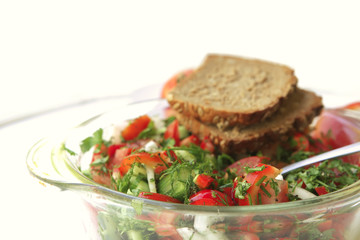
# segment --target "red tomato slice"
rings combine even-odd
[[[276,195],[275,191],[269,183],[267,184],[263,183],[261,188],[259,189],[258,196],[259,204],[261,198],[261,204],[272,204],[284,202],[288,202],[289,201],[288,196],[288,185],[287,181],[280,181],[274,180],[277,184],[279,191],[278,195]]]
[[[108,186],[112,185],[111,184],[111,178],[109,172],[104,172],[102,168],[104,166],[98,166],[90,165],[90,170],[92,179],[96,182],[103,185]],[[107,155],[108,149],[103,143],[100,147],[100,149],[98,145],[95,146],[95,149],[93,154],[91,163],[103,157],[103,156]]]
[[[204,174],[200,174],[196,176],[195,177],[193,181],[201,190],[209,188],[212,184],[217,185],[217,183],[215,179],[210,176]]]
[[[172,150],[165,150],[161,152],[160,151],[159,156],[160,158],[167,163],[169,163],[173,161],[179,161],[181,164],[181,162],[178,158],[174,151]]]
[[[129,141],[134,139],[145,129],[146,129],[151,120],[149,116],[147,115],[143,115],[133,120],[121,133],[124,140]]]
[[[169,139],[171,138],[175,140],[175,146],[179,146],[180,142],[179,125],[179,123],[177,119],[174,120],[174,121],[169,124],[164,134],[164,139]]]
[[[287,202],[289,201],[288,194],[288,182],[286,181],[277,181],[280,191],[277,197],[277,201],[278,203]]]
[[[311,143],[309,147],[309,151],[316,153],[314,154],[319,154],[327,151],[332,150],[332,146],[329,145],[325,143],[320,139],[318,139],[312,138],[312,139]]]
[[[93,155],[91,163],[92,162],[93,162],[98,159],[102,157],[103,155],[107,154],[108,149],[107,148],[103,143],[99,148],[99,145],[98,144],[96,145],[95,146]]]
[[[196,205],[217,206],[233,206],[234,204],[231,198],[229,197],[225,194],[219,191],[215,190],[210,190],[206,189],[198,192],[193,195],[189,198],[190,205]]]
[[[234,198],[238,205],[256,205],[259,203],[258,196],[259,191],[261,183],[264,182],[268,181],[271,179],[273,179],[280,174],[280,170],[272,166],[260,163],[255,167],[260,167],[264,166],[265,168],[261,171],[259,171],[251,172],[245,175],[244,181],[245,181],[251,184],[250,188],[248,189],[244,199],[240,199],[235,197],[235,191],[233,191],[233,198]],[[234,183],[234,190],[237,186],[238,182],[236,180]]]
[[[191,135],[185,138],[180,142],[180,146],[190,146],[191,144],[198,145],[200,144],[200,142],[199,138],[195,135]]]
[[[109,170],[113,170],[114,166],[115,168],[120,166],[121,162],[126,156],[130,155],[133,150],[132,148],[124,147],[122,148],[116,149],[116,150],[111,158],[109,153],[109,160],[106,166]],[[117,148],[114,145],[113,149]],[[109,148],[110,149],[111,145]]]
[[[320,117],[316,125],[315,130],[312,134],[313,137],[317,139],[321,139],[325,144],[328,143],[334,148],[338,148],[346,145],[360,141],[360,129],[356,126],[356,122],[350,118],[342,117],[332,112],[328,111],[324,111]],[[328,133],[330,134],[328,137]]]
[[[293,139],[296,143],[295,149],[299,151],[309,151],[309,148],[310,144],[308,138],[302,133],[295,133],[293,137]]]
[[[316,187],[315,190],[316,191],[318,195],[323,195],[329,193],[326,189],[325,186],[319,186],[321,187]]]
[[[167,80],[162,89],[161,96],[161,98],[165,98],[169,91],[170,91],[175,87],[178,82],[190,75],[193,71],[192,69],[188,69],[190,70],[181,71],[181,72],[176,74],[169,79],[170,80]]]
[[[224,187],[226,188],[222,188],[221,191],[229,197],[232,198],[232,189],[234,188],[230,187]]]
[[[204,138],[200,144],[200,146],[203,150],[210,151],[208,152],[213,153],[215,151],[215,147],[213,143],[211,141],[209,137],[204,137]]]
[[[166,195],[158,193],[146,192],[140,192],[138,196],[139,197],[152,200],[167,202],[174,203],[182,203],[182,202],[176,199]]]
[[[110,158],[114,157],[116,150],[117,150],[125,146],[125,144],[112,144],[114,145],[110,145],[108,148],[107,153],[109,157]]]
[[[112,182],[111,180],[111,177],[109,173],[106,173],[100,170],[95,169],[91,169],[91,176],[94,182],[110,187]]]
[[[122,159],[119,168],[120,173],[123,177],[126,174],[131,167],[134,162],[139,162],[144,164],[154,169],[159,166],[166,166],[162,159],[160,157],[160,153],[156,153],[152,154],[145,152],[139,152],[141,153],[136,153],[129,155]]]
[[[226,170],[228,170],[228,169],[235,172],[237,176],[241,176],[245,175],[245,167],[247,167],[251,168],[256,167],[259,163],[263,163],[270,159],[270,158],[262,156],[251,156],[239,160],[232,164],[227,167]]]
[[[350,104],[349,104],[344,107],[346,109],[356,110],[360,110],[360,102],[355,102]]]
[[[324,111],[319,118],[314,131],[312,133],[312,137],[316,139],[320,139],[326,147],[329,145],[334,149],[353,143],[360,141],[360,130],[357,125],[357,121],[351,118],[339,116],[333,112],[329,111]],[[350,163],[360,165],[360,154],[355,154],[343,157],[343,160]]]

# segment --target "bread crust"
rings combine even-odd
[[[231,154],[238,153],[252,153],[260,150],[270,142],[281,141],[296,131],[302,131],[308,127],[313,120],[321,111],[323,107],[321,98],[312,92],[300,89],[296,89],[281,106],[278,112],[276,113],[265,122],[259,123],[249,126],[235,126],[229,127],[224,130],[219,128],[215,125],[202,123],[196,119],[177,112],[176,116],[182,125],[183,124],[188,130],[201,137],[208,136],[219,149],[220,151]]]
[[[263,121],[273,115],[287,96],[296,88],[297,80],[293,70],[286,66],[264,61],[223,55],[216,55],[212,54],[207,56],[203,64],[191,75],[178,84],[173,91],[168,94],[167,99],[172,108],[182,114],[199,120],[204,123],[217,125],[218,128],[223,129],[230,126],[239,125],[249,125]],[[211,94],[206,94],[213,92],[220,92],[218,84],[220,80],[225,85],[227,84],[226,80],[232,73],[237,71],[240,77],[235,77],[231,81],[235,82],[234,87],[237,83],[240,87],[244,85],[249,88],[249,97],[267,94],[277,91],[278,94],[272,94],[264,97],[269,101],[265,104],[261,104],[257,107],[240,110],[238,108],[243,103],[230,100],[224,100],[224,105],[220,106],[214,106],[214,101],[216,104],[216,97],[221,96],[220,98],[236,98],[225,94],[219,94],[212,99]],[[264,84],[262,81],[274,82],[279,80],[274,79],[271,71],[276,71],[277,75],[281,75],[281,92],[277,89],[269,89],[260,93],[254,92],[250,94],[251,91],[256,91],[257,87]],[[210,80],[203,76],[207,74],[215,74],[212,69],[219,64],[219,69],[225,68],[227,72],[216,84],[211,85]],[[190,86],[192,81],[201,82],[200,89],[195,89],[193,94],[187,94],[187,91],[192,91]],[[246,75],[247,68],[253,69],[254,73],[248,72],[249,76]],[[239,91],[239,94],[247,94],[247,91]],[[197,97],[203,98],[198,101],[192,100]],[[253,102],[260,100],[254,97]],[[258,79],[259,83],[254,80],[261,75]],[[198,93],[205,90],[205,94]],[[248,104],[252,101],[244,102]]]

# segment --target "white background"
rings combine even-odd
[[[360,3],[356,1],[182,1],[66,1],[13,0],[0,2],[0,124],[32,113],[94,98],[118,95],[137,97],[136,89],[155,84],[161,84],[177,71],[198,66],[207,53],[223,53],[263,59],[285,64],[295,69],[300,86],[337,94],[359,100],[357,96],[360,89],[360,32]],[[2,172],[0,176],[2,192],[0,197],[1,217],[6,222],[1,224],[1,239],[80,239],[81,233],[75,213],[71,214],[65,211],[68,198],[53,196],[28,175],[25,164],[26,151],[33,141],[59,124],[81,118],[72,112],[72,116],[48,120],[42,116],[39,122],[23,122],[0,128],[0,148],[2,152]]]

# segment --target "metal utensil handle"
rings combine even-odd
[[[294,163],[287,166],[283,168],[281,174],[285,174],[295,169],[326,160],[347,155],[354,153],[360,152],[360,142],[358,142],[346,146],[329,151],[312,157],[305,160]]]

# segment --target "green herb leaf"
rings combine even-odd
[[[94,146],[97,144],[99,144],[99,145],[103,143],[103,138],[102,140],[103,133],[103,129],[101,128],[94,132],[92,136],[85,139],[81,142],[80,147],[82,152],[84,153],[88,151]]]
[[[155,125],[153,121],[149,121],[151,122],[148,124],[147,128],[145,128],[142,132],[141,131],[137,137],[137,139],[145,139],[150,138],[155,135],[156,135],[156,130]]]
[[[263,176],[262,178],[258,180],[255,184],[256,186],[260,186],[267,177],[268,176]]]
[[[292,185],[296,185],[300,180],[304,182],[307,190],[312,192],[316,194],[315,188],[323,186],[330,192],[338,190],[351,184],[359,180],[358,174],[360,170],[360,167],[344,162],[340,159],[333,159],[323,162],[317,166],[312,166],[307,169],[299,169],[292,172],[286,176],[286,180]]]
[[[260,188],[270,199],[272,195],[269,193],[263,185],[260,185]]]
[[[251,186],[251,184],[245,181],[238,180],[237,187],[236,185],[235,192],[235,197],[240,199],[244,199],[247,193],[247,191]]]
[[[298,151],[294,153],[289,157],[289,161],[287,162],[296,162],[306,159],[310,157],[315,154],[313,152],[305,151]]]
[[[172,117],[168,117],[168,118],[164,120],[165,126],[167,126],[173,122],[176,118],[175,116],[170,116]]]
[[[108,161],[109,160],[109,156],[104,156],[106,157],[101,157],[95,160],[95,161],[90,164],[92,166],[101,166],[105,165]]]
[[[259,167],[255,167],[251,168],[246,166],[247,167],[244,167],[245,172],[247,173],[251,173],[259,171],[263,171],[265,168],[264,164],[263,166]]]

